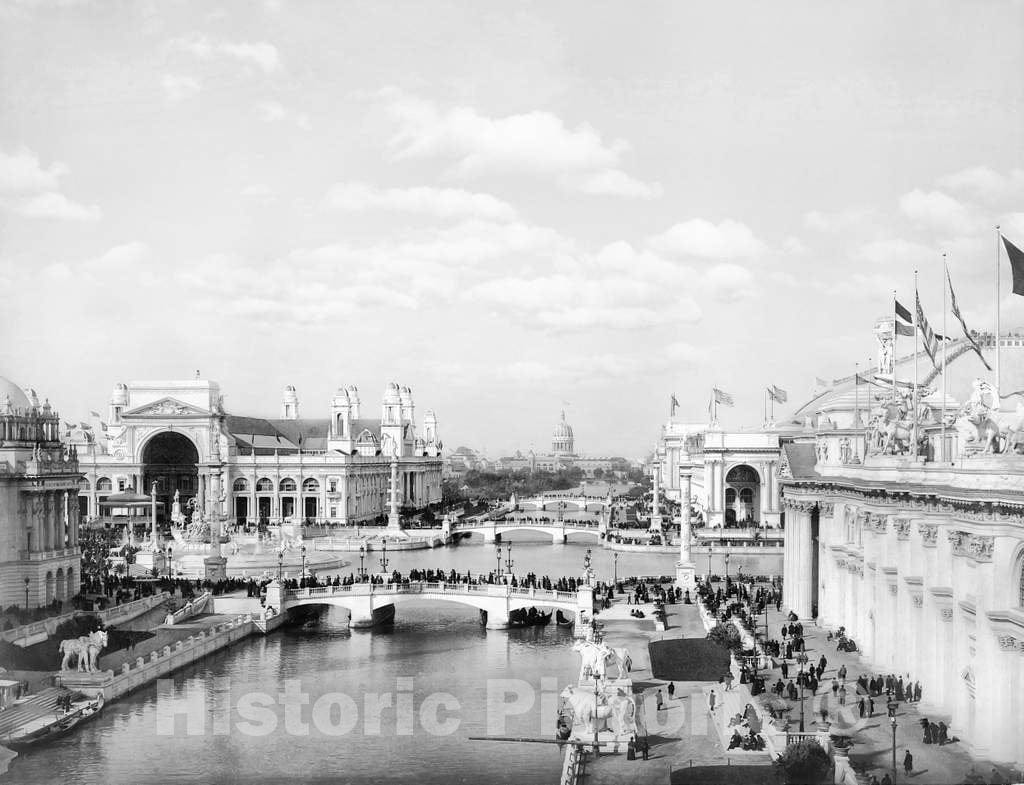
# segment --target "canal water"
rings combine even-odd
[[[37,750],[23,752],[0,783],[128,783],[150,785],[179,782],[270,783],[341,782],[349,783],[416,782],[432,785],[459,783],[550,783],[556,779],[562,757],[556,745],[470,741],[469,736],[499,735],[553,738],[558,691],[575,680],[579,658],[571,651],[572,631],[555,626],[499,631],[482,629],[477,610],[452,604],[400,604],[393,626],[369,631],[347,629],[345,611],[329,611],[316,629],[288,628],[266,637],[253,637],[106,707],[99,718],[69,736]],[[559,576],[580,575],[587,542],[560,545],[515,538],[512,542],[513,571]],[[387,569],[438,568],[482,572],[495,568],[496,548],[469,542],[455,548],[391,554]],[[592,556],[598,577],[672,574],[675,559],[669,554],[620,554],[616,567],[611,553],[594,547]],[[762,569],[753,562],[743,572]]]

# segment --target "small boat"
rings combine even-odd
[[[550,623],[553,613],[551,612],[546,613],[540,612],[534,622],[534,626],[546,626]]]
[[[566,618],[563,613],[559,608],[556,613],[556,623],[558,626],[569,627],[573,626],[575,622],[573,619]]]
[[[66,714],[59,717],[50,723],[19,736],[10,735],[3,740],[3,744],[12,749],[21,749],[64,736],[83,723],[96,717],[104,705],[104,700],[101,694],[94,700]]]

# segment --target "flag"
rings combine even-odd
[[[894,327],[896,335],[901,335],[909,337],[913,337],[914,333],[913,319],[910,311],[896,300],[894,300],[895,306],[895,314]]]
[[[670,416],[674,416],[676,410],[679,406],[679,403],[674,393],[672,392],[670,402]]]
[[[101,415],[97,412],[93,411],[90,411],[90,415],[96,419],[100,419]]]
[[[778,403],[786,403],[788,399],[788,393],[775,385],[772,385],[767,388],[768,395],[772,398],[772,400]]]
[[[92,430],[92,426],[86,423],[82,422],[78,425],[80,426],[81,430],[86,431]]]
[[[953,315],[957,318],[961,325],[964,335],[987,369],[992,372],[991,367],[983,356],[981,349],[975,338],[971,334],[959,309],[949,273],[948,268],[946,268],[946,275],[949,288]]]
[[[936,355],[938,348],[938,342],[940,337],[935,334],[924,315],[919,298],[919,294],[915,290],[915,298],[917,318],[917,324],[921,332],[924,347],[934,366],[938,371],[939,367],[936,361]]]
[[[1019,249],[1004,236],[1000,235],[1004,243],[1011,266],[1013,282],[1013,293],[1019,295],[1024,295],[1024,252]]]
[[[101,420],[100,423],[101,429],[104,433],[107,432],[108,428],[107,424]]]
[[[832,383],[820,377],[815,377],[815,383],[817,387],[826,388],[833,387]]]
[[[731,395],[715,387],[713,391],[715,404],[718,404],[731,407],[734,406],[734,400]]]

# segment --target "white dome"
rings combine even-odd
[[[0,401],[4,400],[5,396],[10,399],[11,404],[14,409],[21,409],[26,410],[31,408],[29,400],[24,391],[14,383],[4,377],[0,377]]]
[[[383,399],[384,403],[392,403],[397,404],[401,403],[401,397],[398,385],[394,382],[390,382],[385,391]]]
[[[128,396],[127,385],[120,382],[114,385],[111,398],[111,402],[116,405],[126,405]]]

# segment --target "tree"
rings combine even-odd
[[[733,624],[720,622],[713,627],[708,633],[707,638],[716,644],[731,651],[737,652],[741,651],[743,647],[741,638],[739,632]]]
[[[773,767],[784,779],[784,783],[796,785],[818,785],[823,782],[831,767],[830,757],[817,741],[811,738],[802,738],[789,745],[781,755],[773,763]]]

